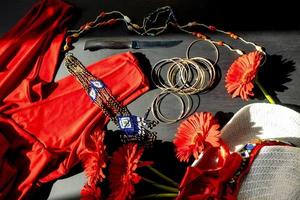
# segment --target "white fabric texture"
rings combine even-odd
[[[300,200],[300,148],[295,147],[273,146],[267,146],[262,148],[260,152],[254,161],[248,174],[242,184],[239,192],[238,199],[242,200]]]
[[[277,139],[292,143],[298,147],[276,146],[269,146],[263,147],[257,156],[248,174],[242,183],[239,193],[238,200],[300,200],[300,118],[300,114],[293,110],[282,106],[263,103],[254,103],[246,106],[239,110],[225,126],[222,130],[222,137],[229,146],[232,151],[236,151],[245,144],[256,138],[261,139]]]

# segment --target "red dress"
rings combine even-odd
[[[30,199],[30,194],[42,184],[56,179],[69,172],[72,167],[78,163],[80,154],[84,152],[89,141],[89,135],[96,129],[103,129],[108,120],[97,106],[93,104],[79,83],[71,76],[57,82],[52,82],[57,70],[58,58],[67,27],[74,15],[72,7],[60,0],[42,0],[33,7],[24,18],[19,21],[15,27],[0,39],[0,181],[0,199]],[[149,84],[141,70],[135,57],[130,53],[123,53],[100,61],[87,68],[91,73],[103,80],[114,96],[124,105],[129,103],[149,89]]]

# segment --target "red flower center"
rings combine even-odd
[[[243,84],[247,84],[247,83],[251,82],[253,77],[251,72],[253,71],[251,70],[247,70],[242,76],[241,81]]]

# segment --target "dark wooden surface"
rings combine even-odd
[[[121,10],[139,23],[143,16],[158,7],[164,5],[169,5],[173,6],[178,19],[182,23],[193,19],[210,24],[215,24],[227,30],[235,31],[246,39],[252,41],[265,47],[269,56],[265,72],[262,77],[264,83],[269,91],[283,104],[299,111],[300,105],[300,36],[299,23],[295,23],[297,8],[292,1],[284,3],[262,3],[257,0],[249,2],[233,1],[223,1],[219,3],[215,1],[171,0],[160,1],[156,0],[131,0],[127,1],[113,0],[69,0],[79,7],[81,14],[79,21],[73,27],[77,27],[87,21],[92,19],[102,10]],[[197,110],[217,113],[223,119],[230,116],[245,105],[255,102],[264,102],[263,98],[259,97],[245,102],[238,98],[233,100],[227,93],[224,86],[224,76],[229,66],[237,56],[224,48],[220,48],[220,60],[217,64],[221,71],[220,81],[214,89],[206,94],[200,95],[200,104]],[[149,62],[141,67],[149,67],[161,59],[177,56],[184,57],[187,46],[195,38],[181,34],[169,33],[154,39],[179,39],[184,41],[179,45],[168,49],[146,49],[135,51],[139,56],[147,58]],[[1,1],[0,14],[0,35],[9,30],[25,13],[36,1],[30,0]],[[55,184],[49,199],[77,199],[84,180],[83,173]],[[74,53],[83,63],[87,65],[97,61],[102,58],[124,51],[125,50],[104,50],[93,52],[83,51],[83,45],[86,37],[77,43]],[[132,103],[129,108],[133,112],[142,116],[159,90],[153,89]],[[93,34],[89,37],[100,37],[113,40],[120,39],[153,39],[151,38],[141,38],[128,33],[122,25],[104,33]],[[166,125],[162,124],[156,129],[159,135],[159,139],[171,141],[179,124]],[[210,55],[211,49],[206,45],[198,45],[193,55],[203,56]],[[171,113],[178,111],[175,100],[166,104],[164,109]],[[62,64],[55,79],[58,80],[68,75]],[[228,41],[227,37],[216,35],[213,37]],[[245,45],[235,42],[235,47],[245,48]],[[288,9],[286,14],[280,14]],[[246,47],[247,51],[252,49]],[[108,126],[113,129],[113,126]]]

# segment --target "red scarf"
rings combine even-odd
[[[73,7],[59,0],[43,0],[36,4],[20,22],[0,40],[0,178],[0,199],[19,199],[30,198],[31,192],[41,184],[52,181],[66,174],[75,165],[79,162],[79,157],[85,150],[90,141],[88,136],[96,129],[101,130],[108,121],[99,108],[95,106],[77,81],[72,77],[68,77],[56,83],[52,82],[58,65],[58,58],[66,31],[66,28],[73,16]],[[129,103],[149,89],[147,80],[141,71],[135,57],[130,53],[123,53],[100,61],[90,66],[88,70],[96,76],[103,80],[117,99],[125,105]]]

